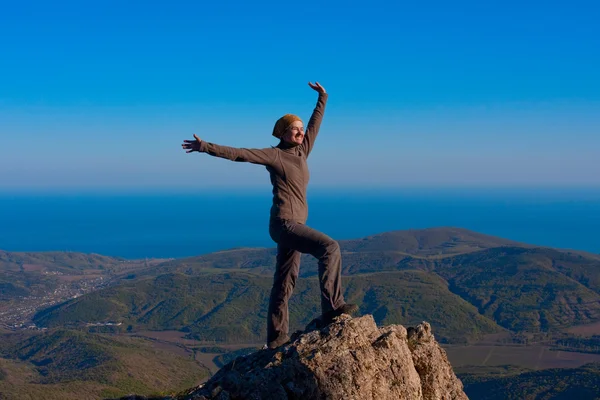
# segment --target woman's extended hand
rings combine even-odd
[[[199,151],[200,149],[201,140],[196,134],[192,135],[194,136],[195,140],[184,140],[184,144],[183,142],[182,147],[184,149],[190,149],[185,153],[190,153],[194,151]]]
[[[314,90],[320,93],[321,94],[325,94],[326,92],[324,88],[317,82],[314,83],[316,84],[312,84],[311,82],[308,82],[309,86]]]

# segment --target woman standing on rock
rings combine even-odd
[[[273,241],[277,243],[276,269],[270,299],[267,326],[267,340],[269,348],[276,348],[289,341],[289,324],[288,301],[293,291],[299,272],[301,253],[311,254],[318,260],[322,315],[321,320],[322,324],[327,324],[335,317],[344,313],[351,314],[359,308],[355,305],[345,303],[342,293],[341,283],[341,255],[338,243],[328,236],[305,225],[308,214],[306,191],[309,180],[307,161],[319,131],[328,96],[324,88],[317,81],[315,84],[309,83],[310,87],[319,93],[317,104],[305,130],[301,118],[292,114],[286,114],[276,122],[272,134],[281,141],[276,147],[252,149],[227,147],[204,141],[194,134],[194,140],[184,140],[182,147],[189,153],[196,151],[239,162],[248,162],[265,166],[270,174],[270,179],[273,186],[273,202],[270,213],[269,233]]]

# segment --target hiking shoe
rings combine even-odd
[[[343,314],[347,314],[351,315],[357,311],[358,311],[358,306],[355,304],[349,304],[347,303],[335,310],[330,311],[326,313],[321,316],[322,326],[327,325],[331,323],[335,317],[337,317]]]
[[[318,316],[320,317],[315,318],[306,326],[305,331],[306,332],[314,331],[315,330],[319,330],[324,327],[322,316]]]
[[[283,335],[273,341],[269,342],[268,341],[267,347],[270,349],[274,349],[283,345],[291,341],[288,335]]]

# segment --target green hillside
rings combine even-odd
[[[8,301],[18,296],[27,296],[31,293],[28,289],[20,284],[11,282],[1,279],[0,280],[0,301]]]
[[[600,395],[600,364],[589,364],[580,368],[568,369],[550,369],[519,373],[512,371],[502,374],[497,372],[481,371],[470,373],[457,374],[464,384],[464,389],[469,398],[473,400],[514,400],[533,399],[556,400],[591,400],[598,399]]]
[[[421,270],[439,275],[447,281],[451,291],[476,307],[479,313],[507,329],[517,332],[555,331],[572,325],[579,325],[600,321],[600,256],[582,252],[537,247],[458,228],[432,228],[420,230],[393,231],[354,240],[340,241],[343,259],[343,274],[349,276],[408,270]],[[256,274],[273,274],[275,249],[235,249],[201,256],[169,261],[144,272],[148,274],[174,272],[195,275],[244,270]],[[303,254],[300,277],[317,276],[317,264],[315,258]]]
[[[185,330],[191,337],[201,340],[240,343],[265,341],[265,321],[272,278],[241,273],[226,273],[206,276],[189,276],[178,274],[163,275],[153,279],[133,282],[93,293],[41,312],[36,316],[35,321],[39,326],[56,327],[60,326],[81,327],[88,323],[120,321],[131,330]],[[437,337],[443,341],[462,342],[475,339],[482,334],[496,332],[501,330],[494,322],[478,314],[474,307],[449,291],[444,281],[435,275],[420,271],[400,271],[396,272],[343,277],[347,301],[358,302],[363,313],[373,313],[379,324],[415,324],[427,319],[434,327]],[[290,304],[290,319],[291,329],[301,329],[320,312],[318,282],[315,278],[299,279]]]
[[[95,397],[121,395],[134,391],[141,394],[149,394],[167,391],[174,392],[195,384],[207,376],[208,372],[191,358],[156,349],[151,343],[144,340],[86,333],[86,332],[61,329],[35,335],[4,347],[0,353],[0,392],[12,398],[35,398],[36,392],[41,398],[50,399],[70,398],[86,393]]]
[[[437,227],[435,228],[394,231],[386,232],[354,240],[341,241],[340,244],[343,251],[352,252],[399,252],[418,257],[430,257],[449,256],[467,253],[495,247],[508,246],[530,247],[531,246],[506,239],[487,235],[461,228],[449,227]]]
[[[445,281],[434,274],[418,271],[404,271],[395,273],[383,273],[363,275],[349,278],[345,283],[347,300],[361,305],[360,310],[362,314],[373,314],[378,325],[399,324],[410,326],[416,325],[424,321],[431,323],[437,340],[443,343],[448,342],[456,343],[471,341],[485,334],[502,331],[496,323],[492,320],[480,315],[476,308],[458,296],[450,292]]]
[[[147,268],[149,264],[155,264],[165,260],[127,260],[99,255],[70,252],[8,252],[0,250],[0,324],[5,323],[5,318],[1,315],[12,314],[11,309],[17,308],[30,309],[49,302],[63,301],[68,298],[94,289],[112,282],[116,282],[137,270]],[[19,321],[18,315],[7,319],[11,324]]]
[[[75,252],[8,252],[0,250],[0,271],[17,271],[22,270],[23,265],[33,265],[37,266],[50,267],[55,270],[67,273],[72,273],[76,271],[82,272],[88,269],[98,269],[117,270],[120,264],[127,260],[125,259],[94,254],[87,254]]]
[[[343,257],[343,273],[347,275],[372,272],[391,271],[402,269],[428,268],[430,260],[502,246],[520,245],[516,242],[459,228],[430,228],[419,230],[392,231],[353,240],[343,240],[339,241]],[[173,260],[161,264],[156,267],[139,272],[140,276],[158,275],[170,272],[176,272],[192,275],[217,270],[249,270],[257,274],[272,274],[274,270],[276,248],[238,248],[204,255]],[[302,258],[302,267],[299,274],[303,277],[316,276],[318,272],[316,260],[312,256],[304,254]]]
[[[195,275],[228,271],[244,271],[259,275],[267,275],[272,276],[275,266],[275,249],[238,249],[234,250],[214,253],[201,256],[175,260],[163,263],[156,267],[138,272],[138,277],[145,277],[168,273],[182,273],[188,275]],[[402,269],[428,268],[428,263],[426,259],[411,256],[405,253],[393,250],[358,251],[357,252],[343,251],[343,274],[348,275],[373,272],[394,271]],[[304,253],[301,257],[300,277],[318,276],[318,271],[317,259]],[[343,243],[339,244],[343,247]]]
[[[346,298],[361,305],[361,311],[372,313],[383,323],[418,323],[417,319],[431,321],[441,339],[455,342],[472,340],[483,332],[498,330],[496,324],[514,332],[556,331],[566,327],[600,321],[600,257],[584,253],[529,246],[456,228],[439,228],[414,231],[390,232],[358,240],[342,242]],[[131,279],[120,285],[84,296],[38,313],[34,321],[41,326],[80,326],[87,323],[120,321],[131,330],[184,330],[194,337],[209,340],[242,342],[262,340],[274,258],[274,249],[235,249],[186,259],[171,260],[138,272],[146,278]],[[293,329],[300,328],[318,313],[318,287],[313,281],[317,270],[315,258],[304,256],[301,267],[301,277],[290,305]]]
[[[590,323],[600,320],[600,287],[596,286],[600,273],[600,263],[575,254],[562,253],[551,249],[507,247],[500,247],[443,259],[436,263],[435,272],[448,281],[451,290],[477,307],[480,313],[494,320],[500,325],[513,331],[549,331],[574,325]]]

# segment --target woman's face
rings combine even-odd
[[[282,137],[283,141],[289,144],[299,145],[303,143],[304,135],[304,130],[302,121],[294,121],[287,129]]]

